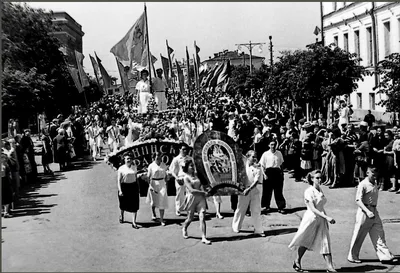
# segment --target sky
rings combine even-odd
[[[225,50],[236,50],[239,43],[258,42],[265,42],[261,54],[258,47],[253,48],[253,55],[265,57],[268,63],[270,59],[269,44],[269,36],[272,36],[274,59],[279,55],[279,51],[288,50],[305,49],[306,45],[315,42],[316,37],[313,32],[316,26],[320,26],[320,13],[319,2],[212,2],[147,2],[147,9],[150,49],[153,55],[160,59],[160,53],[166,57],[166,39],[174,51],[176,59],[181,60],[186,56],[185,47],[188,46],[189,54],[192,58],[194,51],[194,40],[200,49],[199,55],[202,61],[207,59],[215,53]],[[34,8],[57,11],[65,11],[81,25],[84,33],[83,40],[84,67],[86,72],[93,76],[93,69],[90,62],[89,54],[93,55],[95,50],[110,75],[120,78],[114,56],[109,50],[121,40],[144,11],[144,2],[30,2],[26,4]],[[249,49],[241,48],[245,53],[249,54]],[[157,60],[155,67],[160,67],[161,63]]]

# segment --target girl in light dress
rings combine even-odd
[[[147,175],[149,183],[149,187],[146,202],[152,206],[152,220],[156,222],[156,213],[155,208],[158,208],[160,213],[160,222],[162,226],[166,225],[164,221],[164,212],[168,207],[168,199],[166,183],[165,179],[167,175],[167,166],[162,161],[162,154],[158,152],[153,154],[153,162],[148,166],[148,170]]]
[[[182,169],[185,175],[184,178],[184,182],[187,191],[186,195],[185,200],[180,209],[187,211],[187,218],[182,229],[182,234],[185,239],[189,238],[187,230],[194,217],[194,213],[198,211],[199,217],[200,227],[202,231],[202,243],[209,245],[212,243],[206,238],[206,227],[205,214],[207,205],[206,202],[207,193],[202,187],[201,183],[195,172],[195,169],[193,161],[187,158],[184,162]]]
[[[307,206],[307,210],[304,214],[297,232],[293,239],[289,245],[289,248],[293,250],[298,247],[297,255],[296,259],[293,263],[293,268],[298,272],[303,272],[301,265],[301,260],[307,249],[308,250],[312,251],[319,248],[321,253],[326,261],[328,272],[336,272],[332,262],[331,247],[328,223],[334,224],[335,220],[327,215],[324,209],[324,205],[326,204],[327,200],[320,186],[321,180],[321,170],[315,170],[307,175],[307,181],[311,186],[306,189],[304,193],[305,202]]]

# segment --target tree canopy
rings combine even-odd
[[[377,73],[381,76],[381,80],[378,86],[379,91],[378,92],[386,95],[386,99],[381,100],[379,104],[385,107],[387,112],[400,112],[400,53],[393,53],[387,57],[382,61],[378,63],[378,68]]]
[[[79,94],[68,71],[65,57],[60,50],[61,44],[52,34],[59,29],[54,26],[51,19],[52,15],[40,9],[34,9],[25,4],[2,2],[2,46],[3,50],[2,55],[3,74],[2,83],[2,105],[3,111],[2,124],[7,124],[8,118],[19,118],[22,127],[28,125],[27,117],[31,117],[44,110],[49,117],[60,113],[67,114],[73,105],[85,103],[83,95]]]

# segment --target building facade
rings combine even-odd
[[[231,65],[236,66],[242,65],[246,66],[250,66],[250,54],[240,53],[237,50],[233,51],[224,50],[224,51],[216,53],[214,53],[214,57],[210,56],[208,60],[203,61],[201,64],[205,64],[206,62],[209,67],[214,67],[216,63],[217,64],[229,59]],[[265,58],[253,55],[252,56],[251,60],[252,66],[256,69],[260,69],[263,63]]]
[[[82,30],[82,26],[75,21],[68,13],[64,12],[53,12],[52,15],[53,19],[52,20],[53,24],[60,30],[53,32],[54,36],[59,40],[62,45],[60,49],[64,54],[67,58],[68,63],[76,68],[77,66],[74,51],[75,50],[81,53],[83,52],[83,39],[84,33]]]
[[[363,60],[359,63],[372,72],[378,63],[391,53],[400,52],[400,2],[322,2],[322,10],[323,32],[325,41],[325,45],[333,44],[351,53],[355,53]],[[391,122],[393,118],[393,113],[385,113],[385,109],[377,104],[386,97],[384,94],[380,94],[373,88],[378,85],[380,80],[379,76],[374,75],[364,77],[364,80],[358,82],[358,89],[350,95],[349,99],[353,107],[354,111],[353,118],[361,120],[370,109],[377,119],[386,122]]]

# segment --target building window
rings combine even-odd
[[[357,107],[358,109],[362,109],[362,93],[357,93]]]
[[[366,30],[367,38],[366,36],[367,46],[367,65],[370,66],[372,65],[372,61],[373,57],[372,58],[373,46],[372,33],[372,29],[371,27],[367,27]]]
[[[375,110],[375,93],[370,93],[369,96],[369,106],[371,110]]]
[[[338,36],[334,36],[334,42],[335,46],[338,46]]]
[[[357,31],[354,31],[354,44],[355,52],[359,58],[360,56],[360,43],[359,30],[355,30]]]
[[[334,12],[335,11],[337,10],[337,2],[332,2]]]
[[[385,22],[384,25],[384,42],[385,56],[387,56],[391,54],[390,37],[390,22]]]
[[[344,48],[343,48],[347,53],[349,50],[348,37],[348,33],[345,33],[343,37],[344,39]]]

